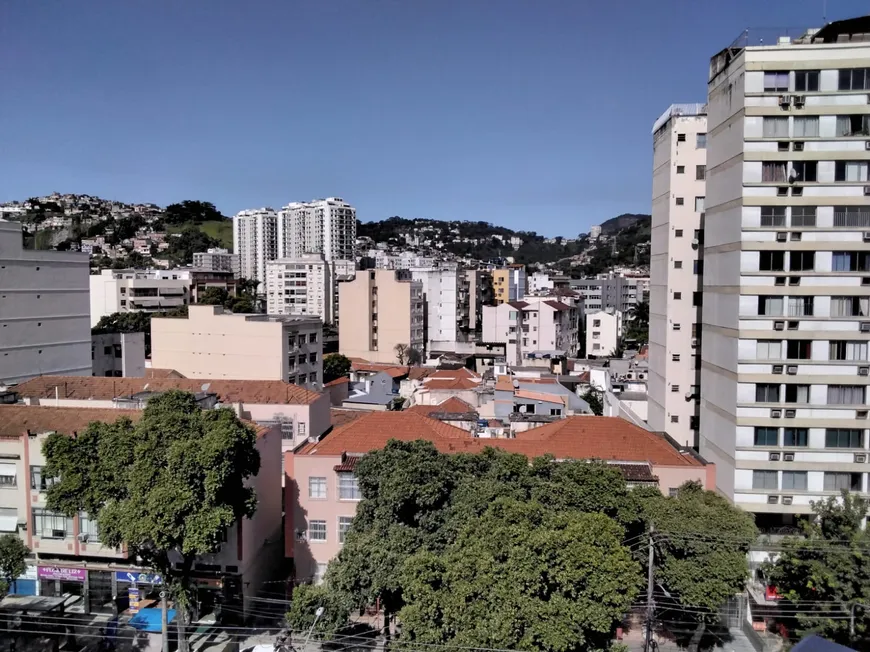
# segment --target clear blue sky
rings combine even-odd
[[[745,27],[804,27],[820,25],[824,0],[632,0],[179,0],[0,0],[0,202],[56,191],[88,193],[114,199],[165,204],[186,199],[209,200],[228,216],[241,209],[336,195],[354,203],[363,222],[395,215],[444,219],[480,219],[548,234],[575,234],[618,213],[650,211],[651,124],[671,102],[705,101],[708,57],[729,44]],[[867,0],[826,0],[829,21],[870,11]]]

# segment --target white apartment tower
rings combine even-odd
[[[355,260],[356,232],[356,210],[341,198],[333,197],[305,203],[299,202],[290,203],[281,210],[277,228],[278,258],[298,258],[305,254],[314,253],[322,254],[325,260],[329,262],[340,260]]]
[[[270,208],[262,208],[242,211],[233,217],[233,235],[234,251],[239,257],[239,273],[242,278],[256,280],[261,284],[260,291],[264,291],[266,280],[266,262],[278,258],[278,240],[277,236],[279,216],[277,212]]]
[[[866,18],[835,22],[800,38],[761,45],[736,42],[711,59],[708,92],[707,210],[705,218],[700,453],[717,467],[718,490],[755,515],[761,527],[786,526],[795,515],[810,513],[810,502],[845,490],[868,491],[868,384],[870,380],[870,182],[870,42],[865,40]]]
[[[697,334],[701,308],[701,254],[705,196],[707,123],[706,108],[703,104],[674,104],[653,124],[653,183],[651,251],[648,423],[654,430],[666,432],[683,445],[697,446],[700,361]]]
[[[325,261],[321,254],[305,254],[297,258],[282,258],[267,263],[266,286],[267,312],[271,315],[308,315],[319,316],[323,323],[333,323],[335,304],[335,287],[331,264]]]

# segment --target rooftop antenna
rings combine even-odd
[[[827,24],[827,0],[822,0],[823,11],[822,22],[823,25]]]

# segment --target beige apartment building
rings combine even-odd
[[[519,301],[523,299],[526,293],[527,286],[525,265],[517,264],[515,265],[509,265],[504,268],[500,268],[492,270],[492,278],[493,294],[494,300],[497,305],[513,301]]]
[[[396,344],[402,344],[423,352],[425,334],[422,284],[418,281],[412,281],[409,272],[402,270],[378,270],[359,271],[354,280],[339,284],[339,351],[346,356],[359,358],[373,362],[397,363]]]
[[[701,314],[701,282],[705,199],[707,118],[705,104],[676,104],[669,107],[653,125],[653,182],[650,297],[648,423],[653,430],[666,432],[682,445],[697,446],[699,415],[700,352],[698,330]]]
[[[174,369],[189,378],[206,378],[248,380],[281,380],[316,390],[322,389],[322,323],[318,317],[231,314],[218,306],[191,305],[188,318],[152,318],[152,367]]]
[[[335,282],[333,272],[333,265],[325,260],[322,254],[304,254],[297,258],[281,258],[266,263],[266,281],[265,288],[268,315],[310,315],[320,317],[323,323],[332,323],[335,304]]]

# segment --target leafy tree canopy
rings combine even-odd
[[[178,265],[185,265],[193,263],[193,253],[206,251],[210,248],[219,247],[221,243],[208,235],[195,226],[187,226],[178,234],[172,236],[168,239],[169,245],[163,255]]]
[[[338,592],[330,591],[323,586],[301,585],[294,590],[289,612],[285,615],[289,628],[296,631],[310,631],[316,620],[316,625],[313,631],[326,639],[332,638],[341,628],[348,624],[350,612],[350,602],[346,596]],[[322,614],[318,619],[315,614],[320,607],[324,610]]]
[[[166,207],[164,215],[164,223],[174,225],[190,222],[196,224],[208,221],[225,219],[212,203],[200,201],[186,200],[179,203],[170,204]]]
[[[145,312],[134,312],[114,313],[101,317],[97,324],[92,328],[92,334],[123,333],[131,333],[140,332],[144,333],[146,357],[151,355],[151,318],[156,317],[188,317],[188,306],[183,306],[169,311],[149,313]]]
[[[20,576],[26,571],[26,559],[30,551],[20,538],[14,534],[7,534],[0,537],[0,597],[6,594],[13,581]]]
[[[344,377],[348,375],[352,366],[351,362],[349,358],[339,353],[334,353],[323,356],[323,370],[324,382],[330,382],[338,378]]]

